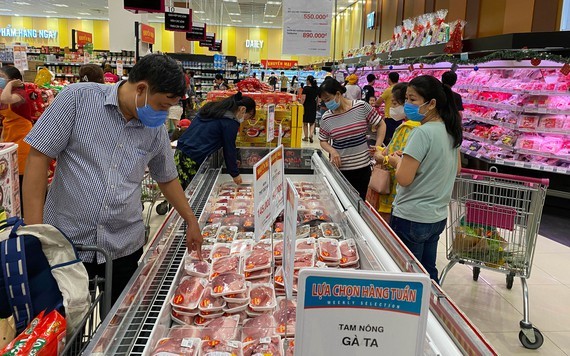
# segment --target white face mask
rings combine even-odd
[[[389,113],[391,118],[398,121],[402,120],[407,117],[406,116],[404,112],[404,106],[400,105],[400,106],[390,108]]]

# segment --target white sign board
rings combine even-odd
[[[270,228],[272,222],[271,218],[272,216],[271,201],[272,197],[271,190],[271,165],[270,156],[269,154],[254,165],[253,169],[254,175],[254,180],[253,184],[254,190],[254,204],[255,214],[254,218],[255,224],[255,231],[254,236],[256,241],[258,242],[263,234]]]
[[[282,53],[287,54],[301,54],[317,56],[330,56],[330,46],[332,34],[331,24],[332,18],[333,0],[312,0],[309,7],[306,0],[283,0],[283,42]]]
[[[284,209],[285,204],[284,202],[285,198],[284,191],[285,178],[284,173],[284,150],[282,145],[270,152],[271,168],[271,179],[270,177],[272,196],[271,204],[272,204],[271,210],[273,213],[272,218],[274,221]]]
[[[270,104],[267,108],[267,131],[266,129],[267,136],[266,141],[269,142],[273,141],[275,137],[275,106],[274,104]]]
[[[14,62],[14,66],[20,70],[21,72],[29,70],[28,64],[27,53],[27,47],[25,46],[19,45],[15,45],[13,48]]]
[[[291,299],[293,294],[294,264],[297,218],[297,211],[299,196],[297,191],[293,183],[290,179],[286,179],[286,193],[285,206],[284,223],[285,221],[284,230],[283,266],[283,274],[285,290],[287,299]]]
[[[373,271],[346,271],[327,269],[308,269],[300,271],[297,312],[297,322],[295,338],[295,354],[316,356],[341,355],[375,356],[380,355],[422,355],[429,309],[430,281],[428,275],[411,273],[389,273]]]

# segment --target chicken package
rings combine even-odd
[[[210,255],[210,260],[214,260],[221,257],[229,256],[230,254],[231,248],[231,244],[225,243],[216,243],[212,248]]]
[[[259,339],[243,344],[243,356],[283,356],[283,348],[280,336],[275,336]]]
[[[315,250],[317,244],[317,240],[313,238],[309,237],[310,238],[305,238],[296,240],[295,242],[296,246],[295,247],[296,251],[305,250]]]
[[[253,240],[236,239],[236,240],[232,242],[230,251],[230,255],[244,255],[249,252],[252,251],[253,247]]]
[[[220,317],[224,316],[224,311],[222,310],[216,312],[200,311],[198,316],[206,320],[210,320],[209,321],[220,318]]]
[[[322,238],[318,240],[319,250],[319,254],[321,258],[325,261],[337,262],[338,263],[341,259],[341,253],[338,240],[330,238]]]
[[[216,277],[221,274],[229,272],[241,273],[241,256],[237,255],[232,256],[227,256],[218,258],[213,260],[211,269],[210,280],[214,279]]]
[[[277,303],[276,300],[275,291],[273,285],[269,284],[256,284],[251,286],[249,293],[250,300],[249,305],[252,310],[258,312],[270,311],[274,309]]]
[[[163,338],[158,341],[154,349],[151,354],[153,356],[197,356],[200,349],[201,344],[201,340],[198,338],[179,338],[170,337],[166,338]]]
[[[293,339],[285,339],[283,343],[284,348],[285,356],[294,356],[295,342],[295,340]]]
[[[345,267],[352,266],[358,264],[359,260],[358,250],[357,249],[355,240],[351,238],[346,240],[340,241],[340,249],[342,257],[341,256],[340,266]]]
[[[248,254],[245,260],[245,267],[244,272],[250,272],[266,269],[271,267],[272,252],[265,250],[260,249],[252,251]]]
[[[246,292],[247,290],[245,283],[245,278],[243,275],[233,272],[227,272],[219,275],[212,280],[212,295],[216,297],[219,296],[238,294]]]
[[[226,303],[226,307],[223,309],[224,313],[229,314],[236,314],[240,313],[244,311],[248,308],[248,303],[243,304],[241,303]]]
[[[303,268],[313,267],[315,263],[315,253],[314,251],[306,250],[295,251],[294,262],[294,269],[297,270]]]
[[[201,356],[243,356],[242,347],[241,342],[233,341],[210,340],[208,341],[202,341],[201,348]]]
[[[203,329],[202,334],[202,340],[235,340],[237,337],[240,319],[240,315],[234,315],[227,317],[220,317],[213,320]]]
[[[218,229],[217,240],[218,242],[225,243],[230,243],[233,241],[238,230],[238,226],[222,226]]]
[[[190,325],[185,325],[183,326],[174,326],[169,330],[168,335],[169,338],[181,338],[179,339],[188,338],[197,338],[202,339],[203,328],[201,327]]]
[[[217,233],[220,226],[219,224],[212,224],[205,226],[202,230],[202,237],[205,239],[214,239],[217,237]]]
[[[245,272],[244,275],[246,280],[252,280],[266,277],[271,276],[272,269],[270,268],[266,268],[268,269],[259,270],[251,272]]]
[[[276,322],[276,333],[283,336],[292,336],[295,334],[296,316],[296,303],[283,299],[278,303],[279,307],[273,314],[274,318]]]
[[[208,284],[207,280],[203,278],[194,277],[190,276],[186,276],[181,279],[180,283],[176,289],[173,296],[171,300],[171,305],[178,309],[193,310],[197,308],[199,302],[205,288]]]
[[[283,253],[284,243],[282,239],[280,240],[276,240],[274,236],[273,254],[276,260],[277,259],[282,259],[283,257]]]
[[[224,300],[228,303],[247,304],[249,303],[249,285],[246,285],[246,290],[242,293],[231,294],[223,296]]]
[[[211,252],[213,247],[212,245],[203,245],[202,247],[201,256],[202,258],[200,259],[196,250],[192,251],[189,255],[189,259],[194,260],[203,260],[210,259]]]
[[[194,322],[195,317],[194,316],[190,316],[184,315],[180,313],[173,309],[172,308],[171,315],[171,319],[175,324],[180,325],[192,325]]]
[[[202,278],[206,278],[209,276],[211,267],[209,263],[203,260],[201,261],[191,259],[188,254],[185,259],[184,269],[187,275]]]
[[[244,232],[238,232],[235,237],[235,240],[253,240],[254,238],[254,233],[252,232],[248,232],[242,231]],[[246,228],[247,230],[247,228],[244,224],[244,228]]]
[[[198,308],[202,316],[204,316],[203,312],[218,312],[222,311],[226,304],[226,301],[221,297],[216,297],[212,296],[212,289],[209,285],[204,291],[200,300]]]
[[[341,229],[338,224],[332,223],[323,223],[319,226],[322,232],[325,237],[339,239],[342,237],[342,233]]]
[[[262,315],[249,319],[245,320],[242,326],[242,335],[241,339],[244,343],[259,339],[276,335],[275,331],[276,323],[272,314],[262,314]]]
[[[263,276],[255,278],[251,278],[247,279],[247,281],[253,284],[260,284],[271,283],[271,275],[265,275],[267,276]]]

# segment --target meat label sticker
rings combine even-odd
[[[324,269],[309,268],[300,271],[298,284],[296,340],[295,354],[317,356],[350,354],[362,356],[383,355],[423,355],[429,304],[431,281],[427,275],[416,273],[394,273],[371,271]]]

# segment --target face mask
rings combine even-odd
[[[145,97],[145,106],[140,108],[137,105],[138,93],[135,97],[135,105],[138,118],[145,126],[151,128],[155,128],[159,127],[164,124],[168,115],[168,111],[155,110],[147,103],[148,97],[148,91]]]
[[[409,103],[406,102],[404,105],[404,111],[407,118],[412,121],[420,122],[425,118],[425,114],[423,114],[419,113],[419,108],[427,104],[427,102],[421,105],[416,105]]]
[[[333,111],[339,108],[341,104],[335,101],[337,100],[333,99],[332,100],[325,102],[325,106],[330,110]]]
[[[400,106],[402,105],[395,107],[391,107],[389,111],[390,117],[395,120],[399,121],[405,118],[406,116],[405,112],[404,111],[404,106]]]
[[[0,89],[4,89],[7,84],[7,80],[4,78],[0,78]]]

